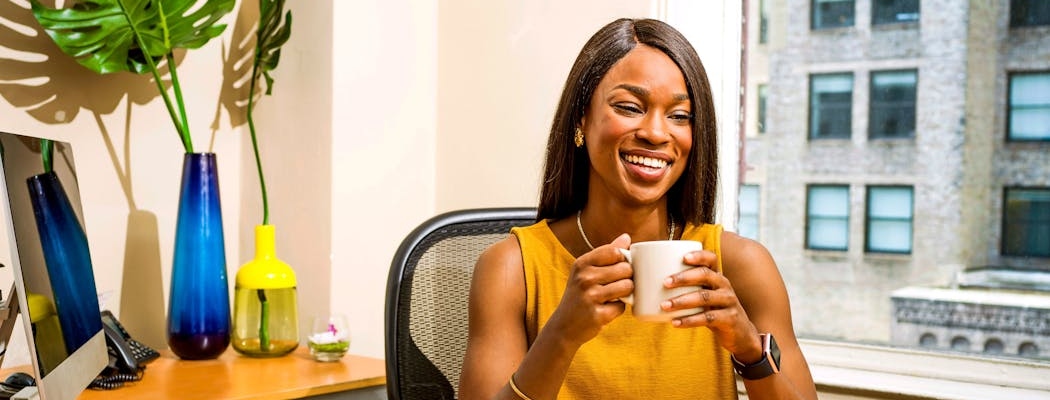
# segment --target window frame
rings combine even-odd
[[[1046,258],[1050,258],[1050,254],[1044,255],[1040,254],[1022,253],[1014,253],[1007,250],[1007,241],[1008,211],[1007,207],[1008,197],[1011,191],[1043,191],[1050,195],[1050,186],[1046,187],[1038,186],[1005,186],[1002,190],[1001,224],[999,253],[1004,257],[1031,258],[1036,258],[1041,259]]]
[[[852,111],[854,105],[853,98],[855,90],[856,81],[854,72],[850,71],[846,72],[814,73],[809,74],[807,102],[807,132],[808,140],[848,140],[852,138],[852,126],[853,124]],[[814,126],[814,112],[816,111],[814,105],[814,84],[817,78],[829,78],[837,76],[849,76],[850,83],[848,112],[846,112],[847,124],[845,135],[818,135],[817,129],[820,128]],[[823,111],[817,118],[824,114]]]
[[[869,80],[868,123],[867,132],[869,140],[915,139],[916,133],[916,128],[918,112],[918,98],[919,76],[918,69],[914,68],[910,69],[876,70],[869,71]],[[874,132],[875,126],[872,115],[875,115],[875,110],[876,102],[874,101],[876,88],[876,76],[882,74],[906,73],[911,72],[914,78],[914,83],[912,87],[911,111],[911,130],[905,135],[888,135],[884,132],[879,133],[878,135]],[[882,107],[886,109],[891,109],[894,107]]]
[[[1015,138],[1012,131],[1013,123],[1013,113],[1014,107],[1013,102],[1013,86],[1014,78],[1026,75],[1045,75],[1050,81],[1050,70],[1033,70],[1031,71],[1010,71],[1007,73],[1006,96],[1005,102],[1006,112],[1006,122],[1005,133],[1007,142],[1026,143],[1031,143],[1050,142],[1050,133],[1040,138]],[[1050,113],[1050,103],[1046,103],[1048,110]]]
[[[810,29],[813,31],[829,30],[836,29],[853,27],[856,23],[857,7],[856,0],[810,0]],[[832,3],[834,2],[846,2],[850,3],[849,21],[840,24],[828,25],[818,25],[819,18],[818,20],[819,3]]]
[[[875,26],[897,24],[918,24],[921,19],[921,0],[913,0],[915,3],[915,10],[916,18],[913,20],[899,21],[901,20],[880,20],[878,11],[880,0],[871,0],[871,25]],[[897,2],[904,0],[890,0]]]
[[[868,254],[895,254],[910,255],[914,249],[915,235],[915,204],[916,202],[914,186],[908,185],[867,185],[865,189],[864,233],[864,252]],[[871,248],[872,226],[873,219],[871,214],[872,208],[872,195],[873,189],[909,189],[911,200],[909,206],[909,217],[907,220],[909,227],[909,242],[908,249],[903,251],[887,250],[874,250]],[[879,218],[878,220],[882,221],[901,222],[900,218]]]
[[[756,184],[743,183],[739,185],[741,194],[738,198],[738,200],[744,198],[743,194],[744,190],[753,188],[754,192],[755,206],[753,214],[742,206],[742,201],[738,209],[738,218],[737,229],[741,236],[748,237],[759,242],[761,237],[760,231],[761,223],[761,206],[762,202],[761,195],[761,185]],[[750,237],[743,234],[743,221],[745,216],[754,218],[755,226],[754,237]]]
[[[834,184],[812,183],[806,185],[805,222],[804,246],[805,250],[835,252],[849,252],[850,239],[849,230],[851,213],[850,206],[850,185],[846,184]],[[812,203],[812,190],[815,188],[820,188],[831,189],[829,188],[843,189],[846,195],[845,201],[846,211],[843,222],[845,225],[845,246],[841,248],[827,247],[819,247],[811,244],[810,232],[811,222],[813,219],[810,212],[810,206]]]

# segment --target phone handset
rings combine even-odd
[[[124,382],[140,380],[145,368],[145,363],[159,357],[159,352],[133,339],[109,310],[102,310],[101,315],[110,359],[109,366],[91,384],[92,388],[110,389],[122,386]]]

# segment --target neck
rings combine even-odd
[[[632,242],[666,240],[675,236],[671,230],[672,222],[665,208],[659,207],[643,212],[621,212],[600,210],[594,207],[585,207],[579,214],[580,223],[583,233],[593,246],[597,247],[609,243],[623,233],[629,233]]]

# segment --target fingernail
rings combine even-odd
[[[672,302],[668,300],[669,301],[663,301],[660,306],[661,306],[662,309],[668,309],[672,307]]]
[[[669,286],[673,284],[674,282],[675,281],[673,276],[671,277],[669,277],[665,278],[664,284],[665,286]]]
[[[677,327],[682,325],[682,321],[678,319],[673,319],[671,322],[673,326]]]

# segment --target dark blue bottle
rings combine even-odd
[[[168,345],[179,358],[190,360],[213,359],[221,355],[230,344],[231,322],[228,285],[216,158],[215,153],[186,153],[184,160],[169,297],[168,330]]]

